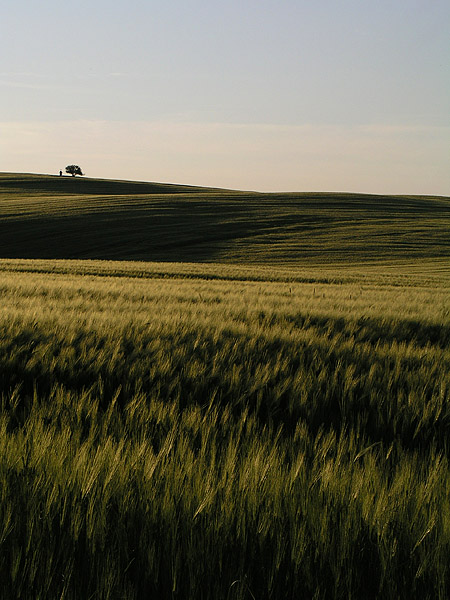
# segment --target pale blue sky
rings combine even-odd
[[[450,3],[446,0],[334,0],[310,2],[289,0],[205,1],[169,0],[162,2],[127,0],[98,0],[69,3],[51,0],[6,0],[0,26],[0,171],[56,172],[70,162],[79,163],[89,176],[168,181],[261,190],[339,190],[391,193],[450,194],[450,43]]]

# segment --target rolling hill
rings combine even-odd
[[[450,199],[446,197],[416,196],[383,196],[337,193],[268,193],[244,192],[190,186],[25,174],[0,173],[0,258],[94,259],[193,262],[211,262],[297,266],[309,264],[353,264],[396,261],[450,259]]]
[[[396,197],[349,194],[267,194],[161,184],[0,173],[0,491],[0,588],[12,599],[60,598],[237,600],[366,598],[374,600],[445,600],[449,597],[450,485],[450,198]]]

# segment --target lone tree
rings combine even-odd
[[[74,177],[77,175],[83,175],[81,168],[77,165],[67,165],[65,169],[66,173],[70,174]]]

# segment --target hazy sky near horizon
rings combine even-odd
[[[173,182],[266,191],[354,191],[384,193],[450,194],[450,3],[446,0],[316,0],[240,0],[169,0],[165,2],[130,0],[83,0],[71,5],[53,0],[6,0],[0,24],[0,171],[56,173],[68,163],[78,163],[88,176]]]

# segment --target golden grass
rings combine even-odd
[[[349,194],[261,194],[158,184],[0,173],[0,291],[0,596],[24,600],[137,599],[273,600],[316,599],[447,599],[450,595],[450,445],[450,199],[434,197],[392,197]]]
[[[1,261],[0,372],[0,492],[0,574],[10,598],[274,598],[447,598],[449,590],[450,510],[449,494],[450,288],[445,270],[400,267],[361,273],[355,267],[338,271],[324,268],[272,269],[231,266],[51,261]]]

